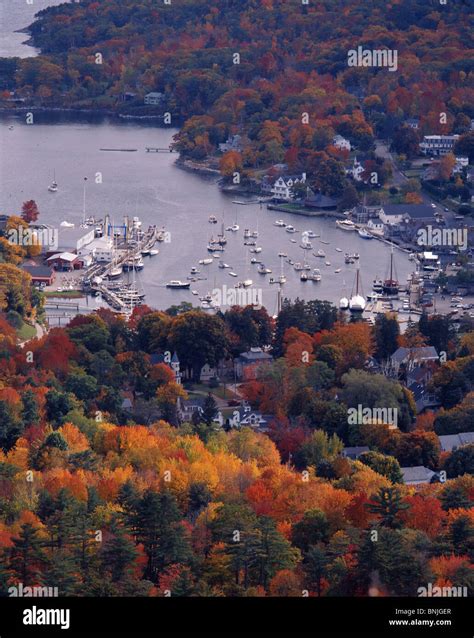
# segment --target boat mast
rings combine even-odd
[[[86,186],[88,178],[86,177],[84,177],[83,194],[83,224],[85,227],[86,217]]]

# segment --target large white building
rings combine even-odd
[[[271,190],[272,195],[275,199],[280,200],[289,201],[293,199],[293,192],[292,190],[293,186],[299,183],[303,184],[306,183],[306,173],[303,173],[299,176],[281,176],[276,179]]]
[[[90,255],[98,262],[112,262],[114,251],[114,243],[111,237],[100,237],[102,238],[97,238],[79,250],[80,256]]]
[[[459,137],[459,135],[430,135],[424,136],[423,140],[420,144],[419,147],[422,153],[426,155],[442,156],[452,152],[454,145]]]

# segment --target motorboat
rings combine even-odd
[[[319,269],[315,268],[316,269],[313,269],[311,273],[307,275],[308,279],[312,281],[318,282],[321,281],[322,278],[321,273]]]
[[[308,275],[307,273],[303,271],[300,275],[300,280],[303,281],[307,281],[308,279]]]
[[[353,231],[357,230],[357,228],[355,224],[351,220],[345,219],[343,220],[338,220],[336,221],[336,225],[339,229],[349,231]]]
[[[238,276],[237,273],[236,273],[232,271],[231,270],[228,274],[233,277],[237,277]]]
[[[373,236],[365,229],[359,229],[358,232],[358,234],[362,239],[371,240],[373,239]]]
[[[151,249],[149,254],[151,255],[149,256],[155,256],[159,254],[159,250],[157,249]]]
[[[197,262],[201,265],[209,265],[213,263],[213,258],[205,258],[207,259],[202,259]]]
[[[288,225],[285,230],[289,233],[295,233],[296,231],[296,230],[292,225]]]
[[[191,284],[188,282],[183,282],[180,280],[172,280],[166,284],[167,289],[168,288],[177,289],[189,289]]]
[[[280,227],[285,227],[286,225],[286,223],[282,220],[276,220],[274,223],[275,226]]]
[[[216,224],[218,220],[217,219],[214,215],[211,215],[208,220],[210,222],[208,223]]]

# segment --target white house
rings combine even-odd
[[[147,105],[160,105],[162,102],[164,95],[163,93],[159,92],[151,92],[144,96],[144,104]]]
[[[351,144],[349,140],[340,135],[336,135],[333,139],[333,145],[337,148],[343,150],[351,151]]]
[[[299,183],[303,184],[306,183],[306,173],[303,173],[299,176],[281,176],[277,178],[272,187],[271,192],[274,198],[278,200],[289,201],[293,199],[293,194],[292,190],[293,186]]]
[[[346,174],[350,176],[355,180],[359,182],[363,180],[362,175],[365,169],[363,165],[358,161],[356,156],[353,161],[352,167],[346,169]]]
[[[424,137],[419,146],[421,152],[426,155],[434,155],[441,156],[452,152],[454,145],[459,137],[459,135],[429,135]]]
[[[368,220],[367,227],[368,230],[375,234],[383,235],[384,231],[384,224],[380,219],[374,218],[372,218]]]

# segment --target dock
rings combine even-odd
[[[178,152],[169,147],[168,148],[164,147],[154,147],[149,146],[145,147],[147,153],[175,153]]]
[[[154,245],[158,238],[159,232],[156,226],[150,226],[142,238],[133,249],[124,250],[122,255],[114,263],[100,264],[94,264],[86,273],[85,279],[90,282],[88,286],[90,292],[99,293],[106,302],[115,310],[122,311],[125,309],[126,305],[114,292],[101,282],[93,282],[97,278],[106,278],[113,267],[121,266],[127,261],[135,257],[140,255],[142,250],[150,250]]]

